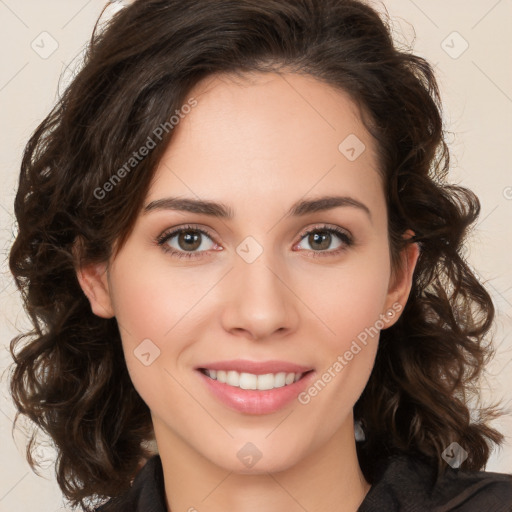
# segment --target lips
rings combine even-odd
[[[312,368],[292,363],[281,361],[271,361],[259,362],[243,360],[233,360],[208,363],[197,368],[197,373],[212,396],[228,407],[242,413],[258,415],[273,413],[285,407],[294,401],[298,396],[313,380],[316,373]],[[224,383],[216,379],[220,372],[223,381],[226,376]],[[255,378],[258,383],[255,390],[254,385]],[[290,375],[295,375],[291,383]],[[260,387],[260,379],[264,385]],[[284,375],[285,383],[281,382]]]

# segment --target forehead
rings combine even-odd
[[[371,203],[382,199],[381,181],[378,169],[375,142],[362,123],[358,108],[348,94],[307,75],[267,73],[251,73],[239,78],[229,75],[213,75],[199,83],[188,95],[197,101],[197,105],[181,116],[180,122],[174,129],[173,138],[160,163],[147,199],[155,200],[167,192],[177,195],[224,199],[227,204],[237,200],[251,203],[277,197],[315,195],[338,192],[359,195]]]

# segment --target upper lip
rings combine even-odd
[[[231,370],[236,371],[239,373],[249,373],[257,375],[262,375],[270,373],[279,373],[283,372],[288,373],[305,373],[313,368],[289,362],[276,360],[262,361],[254,361],[238,359],[236,360],[229,360],[206,363],[199,366],[195,369],[201,369],[220,370],[227,371]]]

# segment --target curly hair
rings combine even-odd
[[[129,171],[129,175],[113,183],[114,170],[120,169],[160,126],[164,125],[185,104],[192,88],[211,74],[286,71],[308,75],[348,93],[360,109],[364,124],[376,141],[388,213],[388,234],[393,271],[400,270],[400,253],[408,243],[417,242],[421,248],[409,299],[398,322],[382,332],[372,374],[354,409],[354,417],[363,423],[367,441],[357,444],[359,462],[366,479],[371,483],[376,462],[392,454],[404,452],[428,459],[441,473],[444,467],[441,452],[454,440],[467,449],[468,457],[461,467],[476,470],[486,465],[493,443],[501,444],[504,436],[488,424],[499,413],[493,407],[480,408],[476,421],[471,414],[470,397],[478,397],[478,381],[494,349],[485,336],[493,325],[494,307],[490,296],[464,258],[465,239],[481,208],[477,196],[466,188],[448,183],[449,151],[445,140],[440,92],[430,63],[393,43],[390,19],[360,0],[216,0],[185,2],[178,0],[137,0],[117,13],[100,29],[95,26],[83,66],[52,110],[34,132],[25,147],[14,208],[19,230],[11,249],[9,263],[34,328],[10,341],[13,360],[10,389],[19,414],[25,415],[52,440],[57,452],[56,473],[59,486],[72,505],[87,508],[87,500],[117,496],[127,489],[141,465],[151,454],[145,443],[154,437],[149,409],[133,387],[125,364],[117,320],[94,316],[75,274],[80,265],[107,261],[123,246],[133,227],[159,161],[174,133],[167,128],[154,148]],[[34,469],[35,432],[27,445],[27,459]],[[410,228],[416,235],[407,241],[401,235]],[[108,194],[102,192],[106,182],[112,183]]]

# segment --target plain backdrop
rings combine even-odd
[[[493,297],[498,313],[494,337],[497,353],[482,384],[485,400],[501,399],[512,410],[512,276],[511,263],[512,241],[512,176],[510,160],[512,137],[512,69],[510,65],[512,0],[429,0],[383,0],[392,20],[397,40],[410,43],[414,40],[414,51],[434,64],[441,89],[452,157],[451,181],[472,188],[481,199],[482,211],[470,244],[469,260]],[[0,511],[48,511],[67,510],[53,473],[50,449],[41,447],[40,451],[50,459],[41,479],[31,471],[24,457],[25,439],[21,431],[10,432],[15,411],[7,390],[7,367],[12,362],[7,349],[10,339],[28,324],[8,269],[7,255],[15,233],[13,203],[22,151],[30,135],[56,101],[58,92],[68,81],[106,1],[100,0],[0,0],[0,100],[1,110],[0,155],[0,246],[2,250],[0,282],[1,302],[0,343]],[[487,471],[512,472],[512,414],[494,423],[507,436],[506,445],[499,451],[494,452],[487,466]],[[113,2],[105,16],[121,6],[119,2]],[[375,6],[383,10],[382,1]]]

